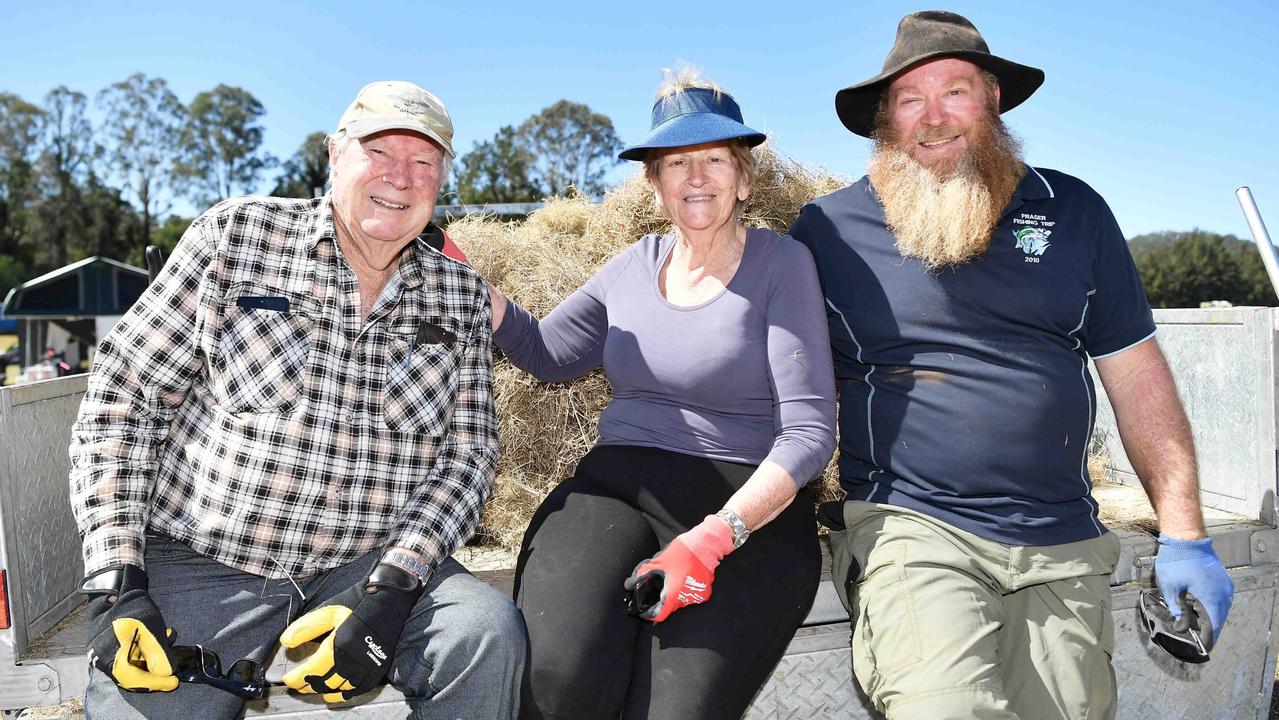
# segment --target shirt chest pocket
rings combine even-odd
[[[258,288],[232,288],[223,303],[221,326],[210,364],[210,387],[217,404],[228,412],[289,413],[295,408],[302,395],[313,321],[305,300]]]
[[[383,424],[387,430],[405,433],[420,433],[436,437],[443,436],[451,421],[458,383],[461,343],[454,331],[454,323],[444,319],[423,318],[419,321],[398,323],[389,328],[387,362],[381,404]]]

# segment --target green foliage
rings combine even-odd
[[[504,126],[497,132],[492,140],[476,144],[472,151],[461,157],[455,169],[456,191],[460,201],[470,204],[533,202],[544,196],[531,176],[536,158],[525,147],[521,137],[512,126]]]
[[[153,232],[151,236],[151,244],[159,247],[166,259],[171,256],[180,239],[192,222],[192,218],[185,218],[170,214]],[[139,267],[145,267],[145,258],[141,248],[130,254],[127,262]]]
[[[524,142],[524,148],[536,158],[534,180],[548,195],[563,195],[571,185],[584,194],[593,196],[602,194],[605,188],[602,178],[608,169],[619,163],[616,156],[623,146],[608,116],[592,112],[587,105],[561,100],[526,120],[517,131]]]
[[[270,194],[278,197],[299,198],[311,198],[323,193],[329,178],[329,159],[326,132],[317,131],[308,135],[293,156],[283,164],[282,172]]]
[[[129,202],[124,198],[121,190],[104,184],[96,174],[90,173],[81,195],[82,236],[71,246],[74,260],[96,255],[117,259],[125,259],[140,253],[145,246],[142,235],[142,225]]]
[[[6,297],[11,288],[12,289],[32,278],[28,274],[27,265],[21,258],[10,255],[0,254],[0,302]]]
[[[87,98],[83,93],[60,86],[48,92],[44,100],[43,144],[38,163],[38,181],[42,196],[33,206],[34,214],[29,225],[37,234],[34,251],[36,258],[55,268],[66,264],[72,256],[75,243],[82,241],[87,222],[82,194],[82,184],[89,172],[97,151],[94,141],[94,130],[87,116]]]
[[[622,146],[609,117],[592,111],[584,104],[561,100],[527,119],[518,127],[504,126],[488,141],[476,143],[472,150],[458,159],[454,169],[456,187],[442,194],[442,199],[470,204],[533,202],[549,195],[564,195],[572,186],[583,194],[598,196],[605,190],[603,179],[606,172],[618,163],[615,158]]]
[[[94,167],[102,152],[97,142],[101,136],[88,120],[86,95],[60,86],[47,94],[40,108],[7,93],[0,96],[0,186],[0,285],[7,289],[72,261],[98,254],[123,260],[139,241],[140,229],[136,214],[119,189],[108,185]]]
[[[1279,305],[1254,245],[1231,235],[1221,235],[1196,229],[1189,232],[1172,232],[1156,233],[1133,238],[1130,245],[1149,300],[1153,307],[1199,307],[1201,302],[1223,300],[1235,305]]]
[[[211,205],[223,199],[254,190],[263,172],[275,166],[275,158],[261,150],[263,130],[259,120],[265,113],[264,107],[250,92],[220,83],[215,89],[198,94],[188,108],[187,121],[179,138],[178,157],[173,173],[177,185],[198,204]]]
[[[0,256],[21,257],[25,261],[30,261],[20,244],[31,204],[38,197],[34,162],[39,153],[38,142],[43,131],[44,110],[11,93],[0,93]]]
[[[141,73],[136,73],[125,80],[112,85],[98,93],[98,102],[104,113],[102,135],[107,144],[105,149],[109,165],[124,181],[124,189],[137,199],[142,211],[138,226],[141,246],[148,245],[153,218],[168,211],[165,188],[171,172],[177,145],[186,111],[163,78],[148,78]]]
[[[24,242],[25,231],[30,222],[32,204],[39,199],[35,162],[39,154],[39,141],[43,131],[44,110],[10,93],[0,93],[0,297],[7,293],[9,289],[29,279],[26,272],[33,264],[32,247]]]
[[[0,159],[6,166],[19,161],[31,162],[36,154],[37,143],[41,133],[45,113],[41,108],[25,101],[17,95],[0,91]]]
[[[1241,285],[1246,291],[1241,295],[1242,300],[1236,304],[1256,306],[1279,306],[1279,297],[1268,275],[1261,257],[1253,245],[1249,244],[1244,248],[1238,248],[1238,259],[1240,266]]]

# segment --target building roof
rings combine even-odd
[[[142,269],[104,257],[94,256],[68,265],[28,281],[10,290],[4,301],[2,310],[4,317],[11,319],[52,318],[86,318],[107,315],[122,315],[136,301],[148,284],[148,273]]]

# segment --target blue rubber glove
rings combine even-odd
[[[1213,629],[1214,643],[1219,636],[1231,607],[1234,584],[1213,549],[1210,539],[1194,540],[1180,540],[1161,534],[1158,539],[1159,547],[1155,563],[1155,573],[1158,586],[1173,617],[1180,620],[1181,612],[1180,595],[1186,591],[1201,602],[1208,613]]]

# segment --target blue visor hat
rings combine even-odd
[[[764,134],[745,126],[739,106],[728,94],[702,88],[691,88],[657,100],[653,106],[651,131],[642,139],[619,153],[619,159],[642,161],[649,150],[688,146],[728,140],[743,140],[750,148],[763,143],[766,138]]]

